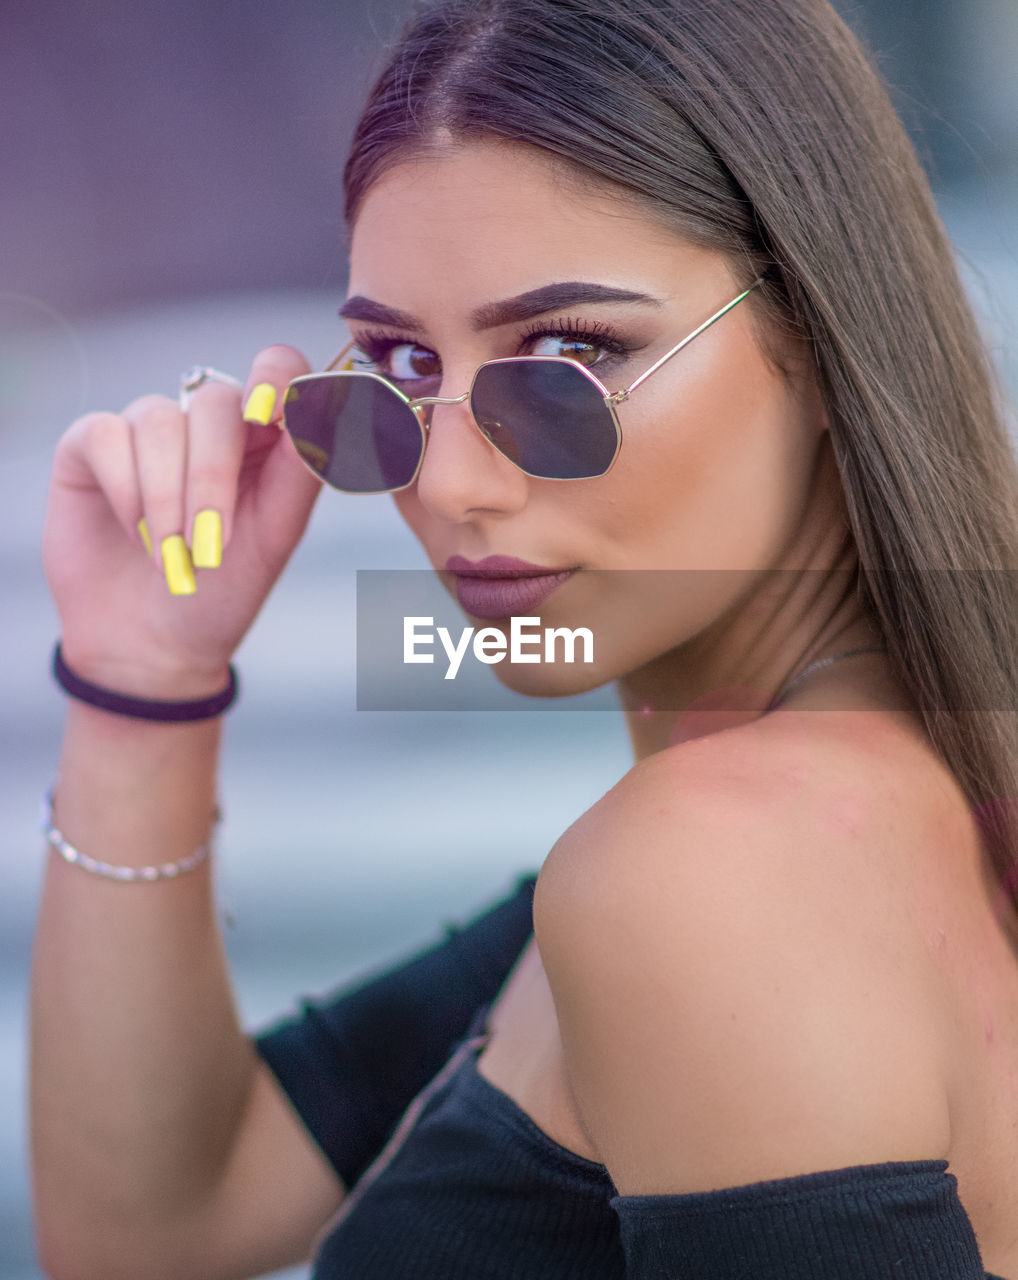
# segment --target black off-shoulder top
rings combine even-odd
[[[982,1268],[974,1233],[944,1159],[853,1166],[694,1194],[620,1196],[605,1167],[556,1144],[514,1101],[477,1071],[477,1058],[488,1037],[487,1014],[532,932],[532,904],[536,874],[526,874],[503,896],[463,924],[445,923],[444,937],[378,972],[363,976],[320,998],[302,1001],[299,1013],[279,1020],[252,1038],[307,1128],[349,1190],[339,1212],[319,1234],[313,1280],[786,1280],[1001,1280]]]

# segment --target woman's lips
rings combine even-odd
[[[530,614],[555,590],[575,572],[573,568],[553,569],[507,556],[491,556],[475,563],[460,556],[451,556],[446,563],[446,569],[455,576],[457,600],[467,613],[479,618],[496,619]]]

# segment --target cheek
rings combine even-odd
[[[814,439],[784,381],[752,350],[731,343],[723,360],[711,352],[673,381],[671,389],[642,387],[643,399],[633,398],[623,424],[623,447],[614,470],[618,500],[605,507],[618,513],[618,533],[645,566],[750,569],[769,564],[799,523],[807,497]]]

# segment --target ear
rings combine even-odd
[[[818,437],[830,431],[830,419],[827,402],[821,389],[819,375],[811,359],[800,375],[800,387],[804,400],[804,405],[811,421],[815,424]]]

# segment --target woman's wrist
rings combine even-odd
[[[54,804],[54,787],[44,794],[39,826],[47,838],[47,844],[59,853],[67,863],[78,866],[86,872],[122,883],[152,882],[156,880],[171,879],[194,869],[212,855],[212,835],[222,816],[218,804],[212,815],[213,832],[206,841],[187,856],[178,860],[154,865],[134,866],[112,863],[94,858],[70,844],[56,824]]]
[[[69,697],[62,743],[54,781],[55,824],[72,844],[92,856],[115,864],[142,865],[175,861],[196,849],[209,835],[209,819],[218,806],[219,767],[224,721],[222,717],[184,724],[162,724],[111,714]]]
[[[78,656],[62,642],[58,640],[51,654],[51,671],[58,684],[75,700],[111,714],[159,722],[182,722],[205,719],[221,714],[235,701],[239,685],[235,668],[229,663],[205,669],[168,664],[164,666]]]

